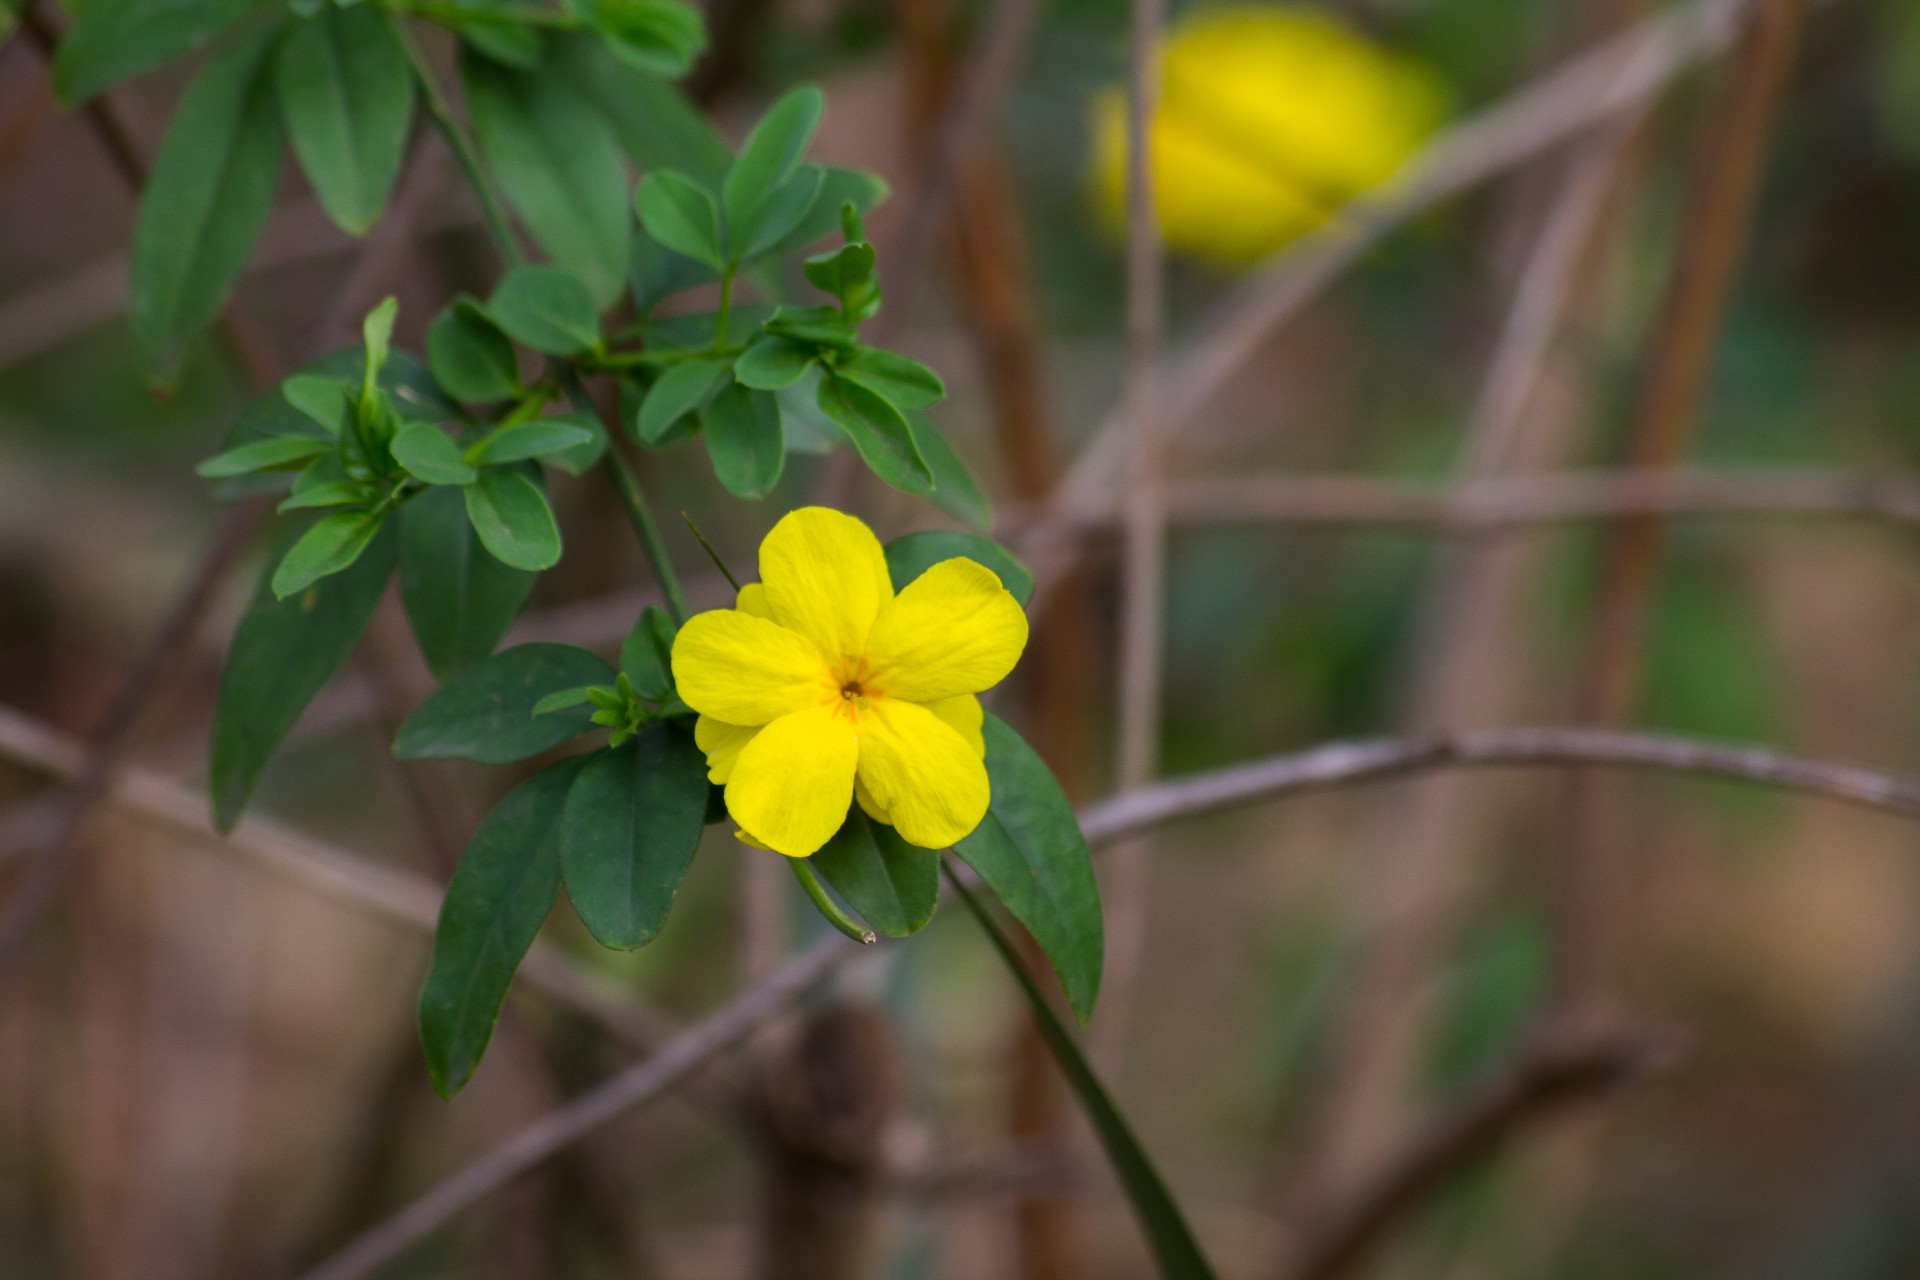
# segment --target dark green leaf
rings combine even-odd
[[[401,598],[422,653],[435,675],[442,680],[490,655],[519,612],[535,582],[537,575],[505,565],[485,551],[466,514],[463,494],[445,487],[432,489],[413,498],[401,511],[399,577]]]
[[[643,228],[634,241],[630,278],[636,308],[644,315],[665,298],[688,289],[717,280],[720,273],[713,267],[660,245]]]
[[[841,225],[841,207],[849,202],[862,212],[870,211],[888,196],[888,186],[877,175],[855,170],[826,166],[820,188],[805,215],[797,225],[766,251],[769,256],[786,255],[806,247],[839,229]]]
[[[349,480],[332,481],[318,481],[296,485],[293,494],[279,504],[275,511],[283,514],[291,511],[339,506],[371,506],[379,497],[373,486],[364,482]],[[319,469],[309,468],[317,474],[322,473]]]
[[[681,418],[697,409],[726,372],[726,362],[711,359],[688,360],[668,367],[648,391],[640,406],[635,422],[636,435],[646,444],[659,444],[666,433]]]
[[[456,27],[467,46],[482,56],[505,67],[526,71],[538,71],[542,64],[543,43],[541,30],[504,19],[476,17],[466,21],[456,22]]]
[[[704,116],[679,90],[662,78],[639,71],[610,52],[602,41],[586,33],[557,35],[549,41],[547,72],[563,79],[596,106],[634,163],[644,172],[671,167],[704,182],[718,184],[731,161],[731,153]]]
[[[509,335],[537,351],[553,355],[576,355],[601,348],[598,313],[591,295],[578,279],[560,267],[524,266],[510,270],[495,289],[486,306],[488,316]]]
[[[1019,985],[1045,1041],[1099,1137],[1110,1164],[1123,1187],[1154,1252],[1163,1280],[1214,1280],[1214,1273],[1162,1178],[1074,1040],[1022,964],[1010,943],[975,895],[955,878],[956,890]]]
[[[302,592],[318,580],[345,570],[361,556],[382,528],[383,520],[365,511],[346,511],[325,516],[312,525],[289,549],[274,572],[272,586],[274,593],[283,600]]]
[[[717,207],[710,192],[694,180],[674,170],[661,169],[646,174],[636,188],[634,206],[643,228],[659,244],[719,271],[725,265]]]
[[[745,141],[723,184],[721,206],[733,257],[742,257],[756,227],[758,211],[774,191],[789,179],[799,167],[824,110],[824,97],[815,86],[798,86],[771,105]]]
[[[482,1058],[512,978],[556,901],[561,881],[559,821],[568,792],[584,761],[578,758],[560,762],[514,789],[494,807],[473,837],[453,875],[442,902],[429,970],[418,1004],[419,1029],[432,1084],[442,1098],[450,1098],[465,1085]]]
[[[522,390],[513,345],[476,299],[462,295],[434,318],[426,333],[427,358],[434,377],[449,394],[461,401],[482,404],[518,397]],[[597,324],[589,298],[585,314]]]
[[[315,457],[332,452],[335,446],[333,440],[298,436],[281,436],[250,443],[221,453],[200,463],[196,468],[197,474],[207,479],[220,479],[268,469],[297,469]]]
[[[407,53],[399,43],[386,13],[377,5],[365,4],[348,9],[326,4],[313,17],[293,23],[278,53],[276,75],[281,109],[292,146],[323,207],[336,223],[351,234],[362,234],[377,221],[386,204],[403,159],[412,120],[414,83]]]
[[[1083,1023],[1091,1014],[1099,985],[1104,953],[1103,921],[1090,855],[1071,806],[1043,762],[1021,738],[999,718],[988,713],[983,726],[991,791],[990,811],[977,829],[954,845],[954,851],[978,872],[1046,952],[1076,1013]]]
[[[646,726],[631,742],[595,754],[570,789],[561,821],[563,877],[577,912],[594,936],[607,947],[636,948],[650,941],[662,926],[703,831],[708,788],[705,759],[686,726],[665,720]]]
[[[897,592],[935,564],[951,558],[969,558],[993,571],[1023,607],[1029,603],[1034,587],[1033,576],[1013,555],[1000,545],[980,535],[957,531],[927,531],[905,535],[888,543],[885,552],[891,580]]]
[[[391,450],[394,459],[414,477],[426,484],[462,486],[475,482],[477,470],[464,459],[461,448],[440,427],[424,422],[413,422],[402,427],[393,440]]]
[[[595,431],[579,417],[558,417],[549,419],[537,419],[516,424],[490,436],[481,449],[477,460],[484,465],[497,465],[537,458],[578,448],[598,438]]]
[[[203,44],[259,7],[261,0],[90,0],[78,13],[59,45],[53,71],[56,91],[67,105],[79,104],[112,84],[172,61]]]
[[[352,653],[386,585],[396,555],[393,535],[378,537],[347,571],[321,580],[291,599],[277,599],[271,589],[271,567],[264,575],[235,634],[220,679],[211,750],[211,791],[217,827],[228,831],[238,819],[270,756],[308,704]]]
[[[856,335],[847,326],[840,312],[830,307],[798,307],[782,306],[764,323],[764,330],[771,335],[789,338],[805,344],[841,349],[849,349],[856,344]]]
[[[932,474],[919,452],[907,422],[894,406],[860,385],[830,375],[822,379],[818,398],[821,410],[845,431],[863,460],[886,483],[908,492],[925,493],[933,487]]]
[[[676,628],[671,618],[659,607],[650,605],[645,608],[621,646],[620,667],[640,696],[654,702],[663,702],[672,695],[671,654]]]
[[[749,216],[744,226],[728,230],[730,250],[742,262],[752,262],[762,257],[800,223],[814,203],[824,175],[818,166],[803,166],[769,192]]]
[[[734,365],[734,378],[744,386],[765,390],[777,390],[791,385],[804,376],[817,357],[817,349],[785,337],[764,337],[755,343],[737,358]]]
[[[462,57],[461,70],[475,135],[508,197],[534,237],[553,259],[585,283],[591,296],[602,305],[612,302],[625,286],[631,225],[627,205],[627,171],[619,146],[601,116],[564,81],[545,73],[521,73],[484,59]]]
[[[911,429],[915,445],[933,476],[934,487],[929,496],[931,501],[955,518],[977,529],[989,529],[994,522],[991,506],[971,474],[927,414],[921,410],[906,410],[904,415]]]
[[[779,481],[785,462],[785,447],[778,403],[772,393],[748,388],[729,380],[703,411],[704,437],[716,476],[729,492],[744,499],[764,498]]]
[[[544,461],[572,475],[580,475],[597,463],[606,452],[610,443],[606,429],[595,414],[580,413],[558,416],[549,420],[574,426],[585,432],[588,438],[583,442],[546,457]]]
[[[558,562],[562,551],[560,534],[544,493],[527,476],[512,470],[490,470],[464,489],[467,514],[486,549],[503,563],[519,569],[542,571]]]
[[[517,646],[481,660],[454,674],[405,721],[394,740],[394,754],[401,759],[458,758],[489,764],[504,764],[538,755],[589,730],[592,710],[583,707],[533,718],[533,708],[549,694],[563,690],[612,683],[616,674],[608,662],[588,650],[561,644],[536,643]]]
[[[876,348],[861,346],[836,361],[833,368],[840,376],[858,382],[903,410],[923,408],[938,402],[946,396],[945,387],[938,375],[920,363],[902,355]]]
[[[134,238],[130,288],[130,318],[135,344],[148,377],[165,387],[177,377],[188,343],[215,317],[265,225],[280,170],[281,121],[272,101],[271,36],[247,41],[205,70],[188,91],[170,125],[142,197]]]
[[[609,49],[623,61],[638,70],[652,75],[675,78],[686,74],[707,42],[700,12],[675,0],[593,0],[585,7],[589,22],[606,38]]]
[[[810,859],[815,868],[852,908],[876,930],[890,937],[904,937],[920,930],[932,916],[938,894],[939,852],[906,843],[891,826],[872,821],[856,804],[840,831]]]

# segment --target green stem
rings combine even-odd
[[[787,858],[795,876],[815,906],[833,927],[855,941],[864,944],[873,944],[878,940],[875,933],[849,916],[831,898],[820,883],[806,858]]]
[[[581,358],[579,362],[593,371],[615,370],[644,365],[670,366],[698,359],[728,359],[746,351],[745,345],[715,345],[704,348],[677,349],[664,351],[637,351],[609,353]]]
[[[508,267],[522,266],[525,257],[513,233],[505,212],[486,175],[477,152],[453,113],[429,67],[400,16],[390,11],[388,15],[394,34],[407,53],[414,76],[420,87],[427,112],[449,145],[478,201],[489,232]]]
[[[557,392],[557,388],[546,382],[529,390],[500,421],[462,452],[466,462],[474,463],[490,442],[504,431],[528,421],[541,413]]]
[[[690,615],[688,604],[658,527],[637,477],[615,443],[610,443],[605,459],[612,472],[634,531],[661,587],[670,614],[677,624],[684,624]]]

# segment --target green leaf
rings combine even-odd
[[[607,430],[595,414],[580,413],[557,416],[547,421],[572,425],[585,432],[588,437],[585,441],[542,459],[547,463],[576,476],[582,474],[598,462],[611,445]]]
[[[486,306],[487,315],[507,334],[535,350],[552,355],[576,355],[601,349],[599,318],[592,296],[578,278],[561,268],[546,266],[522,266],[509,271],[494,291]]]
[[[204,478],[215,479],[237,476],[268,469],[297,469],[315,457],[334,451],[335,445],[331,439],[296,436],[281,436],[255,442],[222,452],[200,463],[195,472]]]
[[[662,702],[671,697],[674,689],[671,673],[671,652],[677,629],[670,616],[657,606],[645,607],[623,643],[620,658],[620,669],[640,696],[654,702]]]
[[[280,600],[273,593],[271,568],[263,576],[233,638],[221,675],[212,733],[210,783],[216,826],[226,832],[236,823],[270,756],[306,707],[352,653],[384,589],[394,563],[395,539],[389,535],[378,537],[348,570],[317,582],[295,597]]]
[[[512,470],[483,471],[478,480],[464,488],[467,515],[487,550],[505,564],[524,570],[545,570],[559,561],[562,551],[560,533],[544,493],[527,476]]]
[[[369,310],[362,323],[362,335],[365,357],[363,369],[363,396],[378,386],[378,379],[391,354],[393,334],[399,309],[397,297],[389,295]]]
[[[1157,1258],[1163,1280],[1214,1280],[1214,1273],[1164,1181],[1070,1034],[1028,973],[1010,943],[978,899],[956,877],[952,879],[957,892],[1017,982],[1046,1043],[1093,1126]]]
[[[644,316],[668,296],[717,280],[720,274],[715,268],[660,245],[643,228],[635,238],[630,273],[630,281],[636,309]]]
[[[924,408],[944,399],[946,392],[943,382],[931,369],[907,357],[877,348],[861,346],[835,362],[834,371],[841,376],[861,384],[903,410]]]
[[[247,41],[208,67],[190,87],[170,125],[142,197],[134,235],[130,290],[130,320],[135,344],[149,379],[168,387],[178,375],[189,342],[215,317],[247,260],[270,212],[280,167],[281,125],[272,101],[271,35]]]
[[[802,267],[806,278],[818,288],[836,298],[849,323],[857,324],[876,314],[881,304],[881,294],[875,269],[875,252],[871,243],[859,242],[843,245],[840,249],[806,259]]]
[[[894,590],[899,591],[935,564],[954,557],[971,559],[994,572],[1024,608],[1029,602],[1034,589],[1033,575],[1011,553],[997,543],[980,535],[958,531],[925,531],[902,536],[888,543],[884,551]]]
[[[821,380],[818,401],[821,410],[845,431],[865,463],[885,482],[906,492],[926,493],[934,486],[931,472],[919,452],[908,424],[898,409],[861,385],[830,375]]]
[[[455,26],[466,45],[476,53],[506,67],[527,71],[537,71],[541,67],[544,44],[541,29],[521,25],[499,16],[477,17],[485,11],[476,6],[476,16],[464,21],[455,20]]]
[[[734,377],[741,385],[762,390],[778,390],[793,384],[803,377],[817,359],[817,348],[786,338],[770,336],[761,338],[737,358],[734,365]]]
[[[346,424],[355,392],[352,387],[339,379],[313,374],[295,374],[284,380],[280,389],[282,397],[305,417],[321,427],[331,437],[339,437]]]
[[[593,702],[595,686],[583,686],[577,688],[557,691],[540,699],[533,707],[531,713],[534,717],[538,717]]]
[[[376,4],[343,8],[327,4],[312,17],[294,22],[278,53],[276,77],[283,118],[295,153],[323,207],[336,224],[351,234],[361,235],[377,221],[387,202],[401,166],[412,121],[414,85],[408,55],[396,37],[386,13]]]
[[[721,205],[731,257],[742,259],[757,233],[763,208],[771,208],[773,193],[797,173],[824,111],[824,98],[819,89],[810,85],[792,89],[769,108],[747,138],[721,187]],[[768,239],[769,245],[797,222],[806,209],[804,203],[787,227]]]
[[[907,410],[903,415],[910,426],[916,448],[932,473],[934,484],[930,499],[951,516],[977,529],[989,529],[993,523],[992,508],[973,477],[927,414],[921,410]]]
[[[1090,855],[1071,806],[1043,762],[1015,732],[995,715],[987,714],[983,726],[991,794],[989,813],[976,830],[955,844],[954,851],[983,878],[1046,952],[1078,1017],[1083,1023],[1091,1014],[1099,985],[1104,953],[1103,921]]]
[[[339,506],[368,506],[377,501],[378,493],[369,483],[351,480],[315,481],[296,485],[293,494],[278,504],[276,511],[283,514],[291,511]],[[331,469],[317,466],[308,470],[315,475],[331,474]]]
[[[89,0],[80,10],[58,46],[53,76],[56,92],[66,105],[77,105],[116,83],[172,61],[201,46],[260,6],[261,0]]]
[[[843,350],[852,348],[856,343],[856,336],[837,309],[829,307],[801,307],[780,306],[763,326],[767,334],[791,339],[805,344]]]
[[[588,650],[561,644],[539,643],[517,646],[481,660],[450,676],[439,690],[420,705],[399,729],[392,750],[399,759],[465,759],[487,764],[503,764],[536,756],[589,730],[592,712],[586,707],[534,718],[532,709],[551,693],[583,686],[612,684],[616,673],[604,659]]]
[[[762,258],[800,223],[815,202],[823,177],[820,167],[808,165],[802,167],[769,193],[753,213],[745,229],[728,234],[742,262],[751,263]]]
[[[679,90],[660,77],[643,73],[610,52],[601,40],[585,33],[556,35],[548,42],[547,73],[563,79],[597,108],[639,170],[676,169],[702,182],[718,184],[732,160],[731,152],[699,109]]]
[[[698,408],[726,372],[726,362],[712,359],[696,359],[682,362],[668,367],[654,383],[641,403],[635,422],[636,435],[644,444],[658,444],[669,429],[684,416]]]
[[[478,461],[483,465],[499,465],[536,458],[577,449],[600,438],[581,415],[525,421],[506,428],[490,436],[479,450]]]
[[[585,9],[588,22],[606,38],[608,48],[625,63],[650,75],[677,78],[687,73],[704,47],[707,39],[700,12],[673,0],[592,0]]]
[[[643,228],[659,244],[720,271],[725,265],[717,207],[710,191],[685,175],[669,168],[647,173],[637,186],[633,205]]]
[[[705,759],[685,725],[663,720],[647,726],[631,741],[593,755],[570,789],[559,827],[564,880],[576,910],[595,938],[608,947],[633,949],[650,942],[662,926],[703,831],[708,789]]]
[[[484,404],[518,397],[522,390],[515,354],[511,342],[477,300],[462,294],[434,319],[426,332],[427,359],[436,381],[454,398],[469,403]],[[597,316],[593,316],[590,297],[586,310],[597,336]]]
[[[612,302],[625,286],[630,237],[626,165],[617,142],[599,114],[563,81],[547,73],[521,73],[484,59],[462,57],[461,72],[476,138],[508,197],[535,239],[555,261],[578,277],[601,306]]]
[[[862,214],[879,205],[890,194],[887,184],[877,175],[862,171],[825,166],[821,185],[804,217],[776,243],[764,250],[767,256],[787,255],[806,247],[840,229],[842,206],[851,202]]]
[[[873,821],[856,804],[840,831],[809,860],[822,877],[877,931],[891,937],[905,937],[925,926],[932,916],[938,894],[939,852],[908,844],[892,827]]]
[[[555,903],[561,883],[559,817],[584,760],[577,758],[560,762],[515,788],[492,809],[473,837],[454,872],[441,905],[430,965],[418,1006],[419,1030],[431,1081],[439,1096],[450,1099],[470,1078],[484,1054],[512,978]]]
[[[313,524],[289,549],[274,572],[272,586],[274,593],[283,600],[300,593],[320,579],[340,572],[351,566],[368,547],[382,527],[383,518],[366,511],[345,511],[325,516]]]
[[[746,499],[759,499],[771,492],[781,477],[785,461],[785,445],[778,403],[772,393],[748,388],[730,380],[702,411],[705,442],[717,478],[730,493]]]
[[[401,428],[392,442],[391,451],[395,460],[413,476],[425,484],[463,486],[474,482],[478,474],[474,466],[465,461],[460,446],[438,426],[422,422],[412,422]]]
[[[402,508],[400,516],[399,584],[401,598],[421,652],[437,678],[443,680],[490,655],[524,605],[537,575],[505,565],[485,551],[466,514],[463,493],[442,486],[417,495]]]

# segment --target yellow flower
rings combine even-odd
[[[695,735],[744,839],[794,857],[812,855],[839,829],[856,797],[864,811],[918,846],[944,848],[970,833],[986,813],[989,793],[978,694],[1008,675],[1025,646],[1028,632],[1024,611],[992,571],[967,558],[937,562],[895,596],[880,542],[862,521],[830,509],[810,506],[782,517],[760,546],[760,581],[740,589],[735,609],[708,611],[689,620],[676,637],[671,662],[681,698],[699,714]]]
[[[1340,205],[1390,177],[1440,124],[1445,96],[1426,66],[1368,43],[1331,15],[1305,8],[1261,9],[1239,8],[1207,12],[1179,24],[1161,52],[1162,97],[1149,139],[1157,214],[1168,245],[1233,265],[1266,256],[1327,220]],[[1123,223],[1126,198],[1126,106],[1123,90],[1100,94],[1094,102],[1094,179],[1100,206],[1116,226]]]

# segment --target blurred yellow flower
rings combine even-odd
[[[1437,78],[1420,62],[1369,43],[1329,14],[1306,8],[1239,8],[1204,12],[1176,25],[1163,48],[1161,102],[1150,136],[1155,202],[1167,245],[1232,265],[1265,257],[1328,219],[1341,204],[1390,177],[1437,128],[1444,114],[1445,97]],[[1123,224],[1126,198],[1126,103],[1123,89],[1098,94],[1093,105],[1094,182],[1101,211],[1117,225]]]
[[[680,697],[697,712],[696,737],[744,840],[797,858],[813,854],[839,829],[856,797],[864,811],[915,845],[941,849],[969,834],[985,815],[989,799],[980,704],[975,696],[1009,674],[1027,643],[1025,612],[992,571],[970,559],[950,559],[931,566],[895,596],[880,542],[861,520],[814,506],[781,518],[759,548],[760,581],[740,589],[735,608],[697,614],[677,633],[671,662]]]

